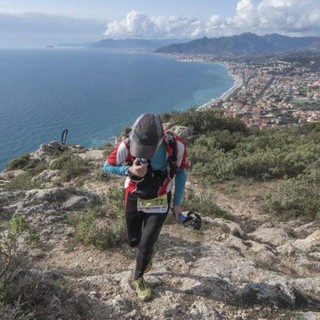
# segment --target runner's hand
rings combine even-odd
[[[148,163],[142,164],[142,165],[140,164],[138,159],[136,158],[133,163],[131,167],[129,168],[128,172],[133,175],[135,176],[142,177],[146,175],[147,171]]]
[[[178,220],[179,222],[179,213],[181,212],[181,208],[180,205],[176,205],[178,206],[174,206],[173,210],[173,214],[177,222]]]

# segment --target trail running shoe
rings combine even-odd
[[[151,258],[144,272],[145,273],[149,272],[151,270],[153,263],[152,264],[153,260],[153,259],[155,255],[158,250],[158,245],[155,244],[153,248],[153,249],[152,253]]]
[[[141,277],[134,281],[133,282],[133,286],[137,294],[139,299],[143,301],[147,301],[151,299],[152,295],[151,289],[147,286],[143,277]]]

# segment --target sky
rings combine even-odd
[[[132,38],[149,39],[194,39],[206,36],[210,38],[252,32],[261,35],[275,33],[291,36],[320,36],[320,0],[175,0],[31,0],[0,0],[0,46],[36,46],[55,45],[61,43],[87,43],[109,38],[116,39]]]

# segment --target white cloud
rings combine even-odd
[[[106,34],[115,35],[127,36],[129,37],[133,35],[138,37],[143,36],[147,36],[156,32],[155,28],[155,24],[144,14],[134,11],[132,11],[127,14],[126,18],[120,21],[115,21],[108,23]]]
[[[238,2],[236,9],[237,14],[235,16],[226,18],[221,20],[214,16],[208,21],[206,32],[209,36],[215,36],[215,34],[238,34],[242,32],[254,32],[260,34],[272,33],[276,32],[281,34],[292,35],[313,35],[318,36],[320,29],[320,10],[318,0],[261,0],[258,4],[254,4],[251,0],[242,0]]]
[[[297,34],[298,35],[319,35],[320,27],[320,13],[319,2],[316,0],[306,0],[302,1],[296,0],[271,0],[273,1],[262,0],[257,8],[260,20],[260,24],[259,26],[263,31],[270,29],[276,32],[280,32],[291,35]]]
[[[130,37],[157,38],[161,37],[164,38],[187,37],[197,37],[202,31],[201,22],[198,20],[183,16],[171,16],[167,17],[163,16],[155,17],[149,17],[142,13],[131,10],[123,20],[118,21],[116,20],[108,23],[105,35],[118,38]]]
[[[107,24],[105,35],[111,38],[123,38],[127,37],[148,38],[195,38],[204,36],[213,37],[225,35],[238,34],[245,32],[253,32],[259,34],[273,33],[275,32],[288,35],[309,35],[318,36],[320,33],[320,11],[319,0],[262,0],[258,2],[251,0],[239,0],[236,6],[236,14],[233,16],[225,17],[213,15],[206,21],[184,16],[169,16],[149,17],[145,14],[134,11],[128,13],[126,17],[122,20],[115,20]]]
[[[235,9],[235,14],[230,16],[221,16],[213,13],[207,20],[201,20],[194,17],[178,15],[166,16],[151,16],[135,11],[131,11],[122,19],[111,21],[105,27],[105,22],[54,15],[29,12],[8,11],[8,0],[0,0],[0,46],[8,44],[27,44],[32,43],[42,45],[48,43],[71,42],[91,42],[100,40],[104,36],[110,38],[140,38],[153,39],[176,38],[191,39],[203,37],[215,37],[231,35],[246,32],[253,32],[261,35],[275,32],[287,35],[301,35],[320,36],[320,0],[238,0]]]

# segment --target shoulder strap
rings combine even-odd
[[[130,141],[129,136],[126,136],[123,140],[128,150],[130,147]]]
[[[128,152],[128,156],[127,161],[129,165],[133,165],[132,164],[135,158],[131,155],[130,150],[130,140],[129,136],[125,136],[127,137],[123,139],[123,141],[125,144],[126,148]]]
[[[173,133],[169,131],[166,131],[165,134],[167,142],[172,150],[172,153],[168,158],[167,162],[169,166],[169,175],[171,179],[175,176],[176,172],[176,168],[177,168],[176,164],[177,160],[177,148],[176,141],[175,137]],[[130,154],[130,138],[128,137],[127,136],[124,140],[124,142]],[[131,158],[134,160],[134,157]]]
[[[176,140],[173,133],[169,131],[166,131],[165,133],[167,141],[170,146],[172,150],[172,154],[168,157],[168,162],[170,169],[170,178],[172,179],[176,173],[177,152]]]

